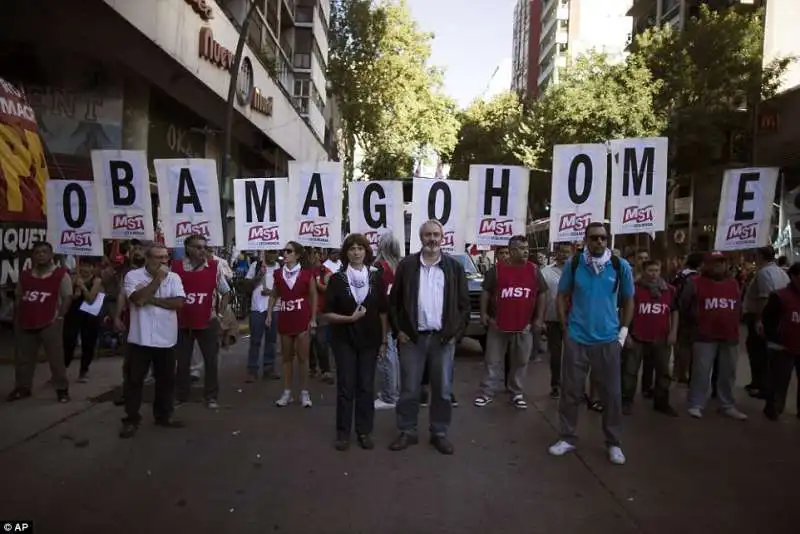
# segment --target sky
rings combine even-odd
[[[422,30],[434,33],[431,64],[445,68],[445,91],[456,100],[461,107],[466,107],[473,99],[482,96],[488,85],[490,95],[510,88],[514,0],[406,0]],[[492,80],[492,75],[499,66],[498,72]]]

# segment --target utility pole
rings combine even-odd
[[[234,105],[239,74],[246,40],[250,22],[256,11],[256,2],[251,0],[245,18],[242,22],[230,76],[227,100],[226,116],[223,131],[223,140],[222,159],[220,165],[219,194],[220,198],[220,214],[223,219],[223,241],[227,244],[226,234],[227,218],[226,220],[227,208],[223,195],[228,172],[232,139],[232,132],[235,109]]]

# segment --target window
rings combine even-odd
[[[299,96],[306,97],[310,96],[311,86],[312,85],[311,80],[307,79],[296,79],[294,85],[294,96]]]

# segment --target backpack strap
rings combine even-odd
[[[612,292],[612,293],[618,293],[620,285],[620,280],[622,276],[622,268],[620,260],[617,256],[612,254],[610,261],[616,273],[616,277]],[[571,279],[571,292],[574,291],[575,283],[575,277],[580,261],[582,250],[575,253],[572,258],[570,263]]]
[[[612,292],[616,294],[619,290],[620,285],[620,281],[622,274],[622,268],[620,260],[617,256],[612,254],[611,259],[611,263],[616,273],[616,278],[614,286]]]
[[[570,293],[574,293],[575,281],[575,276],[580,262],[580,258],[582,254],[582,249],[576,252],[571,259],[570,263],[571,281]]]

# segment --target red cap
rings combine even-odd
[[[723,253],[719,251],[713,251],[706,253],[705,260],[706,262],[721,261],[726,259]]]

